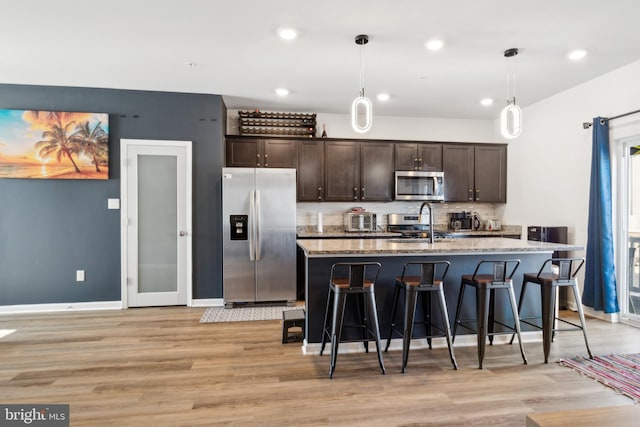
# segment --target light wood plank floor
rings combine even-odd
[[[544,364],[541,342],[525,343],[530,363],[523,366],[517,345],[498,345],[487,348],[484,370],[477,369],[476,347],[455,347],[460,370],[452,370],[446,348],[411,351],[407,373],[400,374],[401,351],[385,353],[387,376],[380,373],[375,352],[339,355],[334,380],[327,379],[329,356],[303,356],[298,343],[281,344],[281,321],[203,324],[197,322],[205,309],[179,307],[51,314],[0,316],[0,328],[17,330],[0,340],[0,403],[69,403],[72,426],[116,425],[120,426],[243,425],[374,425],[524,426],[527,413],[634,404],[631,400],[556,363]],[[588,325],[593,354],[640,352],[640,329],[590,319]],[[552,347],[552,360],[586,354],[580,332],[560,333]]]

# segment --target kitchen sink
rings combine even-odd
[[[385,239],[388,241],[392,243],[429,243],[431,239],[427,238],[397,238],[395,239]],[[438,238],[434,239],[438,241]]]

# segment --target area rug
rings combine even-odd
[[[257,307],[241,307],[235,308],[211,307],[206,310],[200,319],[200,323],[227,322],[252,321],[269,320],[281,320],[283,311],[288,310],[300,309],[302,307],[292,306],[261,306]]]
[[[619,393],[629,397],[636,402],[640,402],[640,354],[624,354],[618,355],[596,356],[592,359],[581,357],[577,357],[569,359],[562,359],[558,362],[560,365],[568,367],[609,387]]]

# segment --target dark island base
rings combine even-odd
[[[460,277],[464,274],[472,274],[479,260],[521,259],[521,263],[514,276],[514,284],[516,299],[520,294],[523,274],[538,271],[545,260],[551,257],[551,252],[545,253],[531,253],[491,254],[428,256],[399,256],[353,257],[346,256],[321,258],[305,258],[306,300],[306,344],[321,343],[322,333],[330,276],[331,266],[337,262],[354,262],[373,261],[380,262],[382,266],[375,290],[381,334],[383,339],[388,338],[391,321],[392,301],[396,278],[401,275],[404,263],[410,261],[425,261],[446,260],[451,263],[445,282],[444,288],[450,322],[454,321],[457,302],[460,290]],[[509,325],[514,325],[507,294],[503,291],[496,294],[495,311],[495,319]],[[541,317],[541,295],[532,289],[527,294],[520,314],[528,317]],[[461,319],[476,319],[475,296],[471,289],[466,289]],[[439,326],[443,323],[434,302],[431,316]],[[345,329],[343,339],[357,339],[359,335]],[[424,328],[420,325],[415,325],[414,338],[424,333]],[[422,319],[422,305],[419,299],[416,315],[417,320]],[[458,328],[457,335],[473,333],[465,328]],[[500,326],[496,324],[496,331],[501,331]],[[523,331],[532,330],[527,328],[523,327]],[[346,307],[352,313],[356,312]],[[348,321],[347,314],[344,321]]]

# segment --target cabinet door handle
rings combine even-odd
[[[353,196],[354,200],[357,200],[357,187],[354,187],[354,198]]]
[[[473,189],[468,189],[468,193],[469,193],[468,199],[469,201],[473,201]]]
[[[364,200],[365,198],[365,189],[363,186],[361,189],[361,199]]]
[[[322,198],[322,187],[318,187],[318,200],[321,200]]]
[[[419,164],[418,166],[418,170],[422,170],[423,168],[423,163],[422,165],[423,159],[421,158],[418,159]]]
[[[258,152],[257,157],[257,167],[260,167],[261,166],[260,161],[260,155]]]
[[[479,197],[480,190],[478,189],[475,190],[476,193],[475,200],[478,201],[480,200],[480,195]]]

